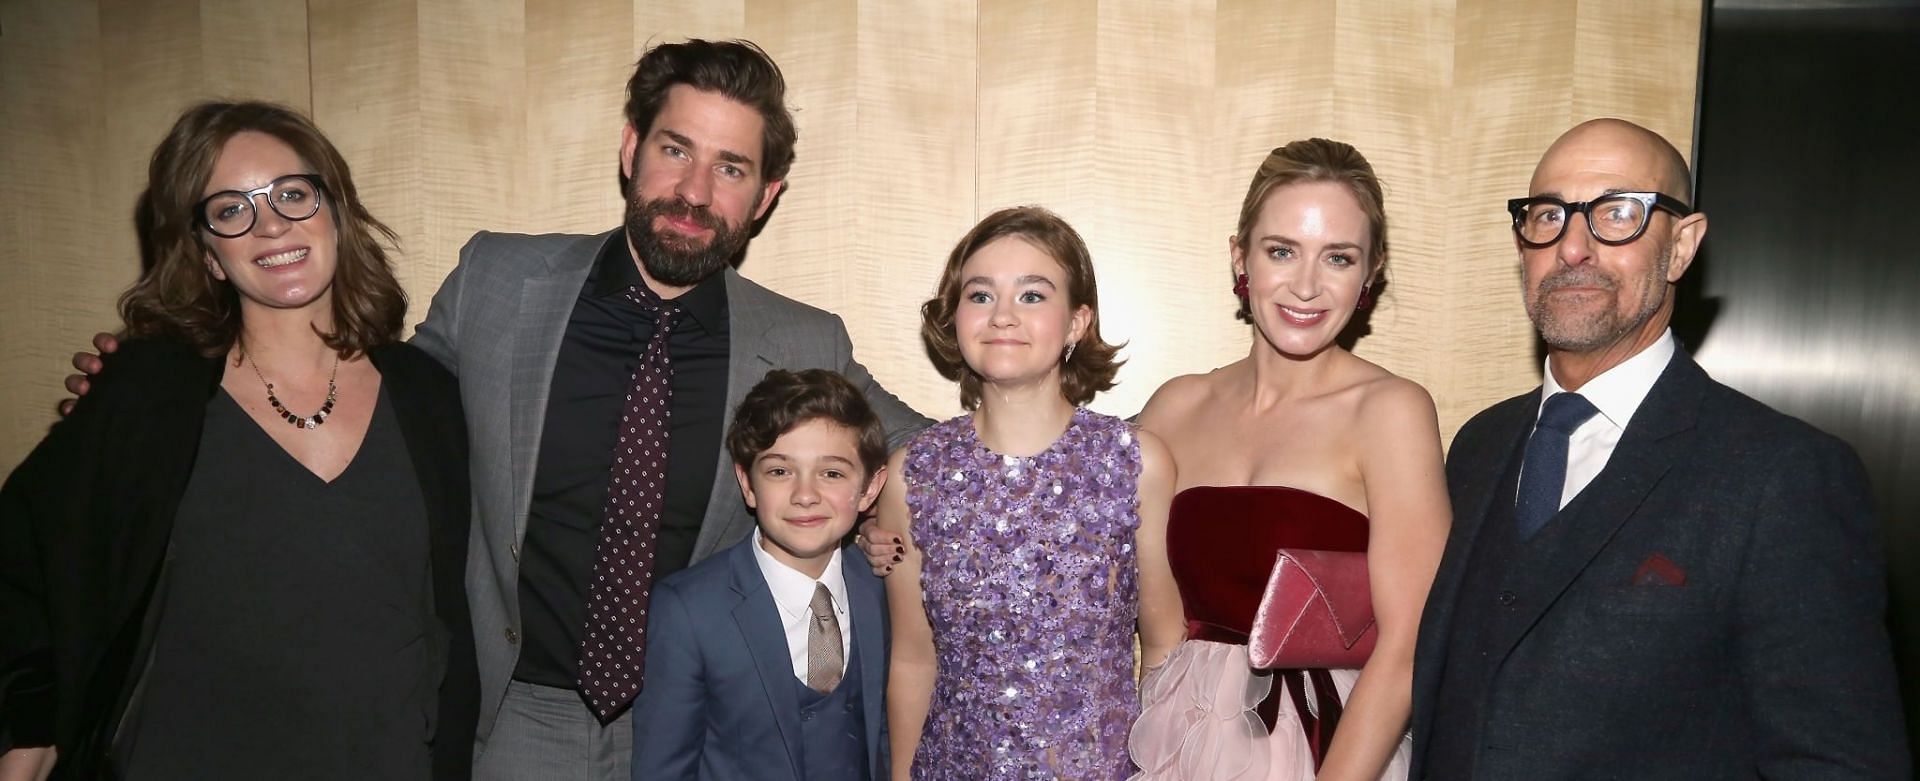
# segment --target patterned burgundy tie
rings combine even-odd
[[[655,329],[634,371],[622,413],[588,603],[586,630],[579,651],[579,686],[584,698],[602,723],[611,722],[641,690],[644,667],[644,642],[658,529],[663,508],[671,397],[671,369],[667,341],[680,313],[676,304],[665,302],[642,284],[628,290],[627,299],[656,314]]]

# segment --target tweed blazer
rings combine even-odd
[[[1684,351],[1678,351],[1637,410],[1602,472],[1551,523],[1568,525],[1528,571],[1513,570],[1499,605],[1462,604],[1459,596],[1467,564],[1489,517],[1508,518],[1513,496],[1497,490],[1514,459],[1521,459],[1540,404],[1540,389],[1499,403],[1466,423],[1452,444],[1446,469],[1455,522],[1423,616],[1414,663],[1413,778],[1446,778],[1426,765],[1425,750],[1436,731],[1477,723],[1474,778],[1537,781],[1580,778],[1705,780],[1767,778],[1909,779],[1910,765],[1886,619],[1886,573],[1864,468],[1846,444],[1712,380]],[[1467,624],[1487,627],[1493,678],[1471,713],[1435,712],[1449,633]],[[1494,610],[1515,612],[1488,624]]]
[[[458,376],[471,438],[475,517],[467,576],[481,679],[480,741],[486,740],[518,660],[521,624],[518,595],[520,545],[524,539],[538,454],[556,360],[572,309],[602,247],[622,234],[615,231],[592,236],[477,233],[462,250],[459,264],[443,283],[412,340]],[[729,419],[748,390],[771,369],[823,368],[839,371],[864,391],[896,446],[929,423],[880,386],[854,358],[844,323],[835,315],[778,295],[728,269],[723,270],[729,315],[730,347],[726,408]],[[696,562],[747,536],[754,525],[733,478],[730,456],[720,447],[707,511],[691,558]]]

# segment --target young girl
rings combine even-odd
[[[1133,646],[1137,623],[1144,663],[1157,666],[1183,637],[1182,612],[1164,550],[1165,522],[1175,472],[1160,439],[1080,406],[1113,384],[1117,349],[1100,338],[1092,261],[1080,237],[1058,215],[1028,206],[995,212],[970,231],[950,254],[936,295],[923,306],[923,336],[940,372],[960,383],[962,405],[973,412],[927,429],[892,457],[881,501],[880,527],[906,537],[905,556],[887,580],[893,637],[888,709],[892,738],[892,776],[897,779],[1123,779],[1132,771],[1125,744],[1129,727],[1138,714]]]

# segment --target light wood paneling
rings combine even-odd
[[[888,388],[928,415],[942,416],[958,410],[957,393],[926,361],[919,334],[919,304],[932,293],[937,272],[951,246],[976,221],[975,162],[979,152],[975,139],[975,3],[961,0],[918,0],[900,3],[864,3],[859,10],[857,129],[854,151],[845,162],[856,175],[852,202],[854,251],[835,280],[841,289],[838,299],[861,359]]]
[[[191,85],[196,97],[256,98],[276,101],[310,113],[312,105],[307,28],[306,0],[201,0],[199,4],[200,62],[205,75],[203,83]]]
[[[1569,125],[1595,115],[1625,116],[1689,148],[1698,48],[1699,4],[1648,0],[1518,4],[1488,0],[667,0],[17,0],[0,5],[0,237],[10,253],[0,272],[0,468],[10,468],[46,430],[67,355],[116,321],[112,303],[137,272],[130,216],[152,148],[183,106],[208,97],[266,97],[309,110],[349,159],[371,210],[401,233],[400,274],[419,315],[473,230],[596,232],[617,225],[621,207],[615,175],[624,86],[635,58],[653,43],[693,37],[756,39],[785,69],[801,135],[790,188],[742,269],[751,278],[844,316],[860,356],[889,387],[931,416],[957,411],[955,390],[928,367],[918,336],[918,308],[953,242],[980,217],[1001,206],[1035,202],[1060,212],[1086,236],[1099,268],[1107,337],[1129,343],[1120,386],[1094,403],[1102,411],[1131,414],[1166,377],[1209,369],[1246,354],[1250,330],[1234,321],[1225,243],[1250,175],[1271,147],[1316,134],[1354,143],[1385,181],[1392,245],[1391,284],[1357,351],[1430,387],[1448,434],[1476,410],[1536,383],[1539,364],[1518,296],[1517,263],[1501,205],[1523,189],[1540,151]],[[75,202],[105,215],[96,230],[69,230]]]
[[[422,312],[443,274],[426,281],[418,266],[431,250],[426,247],[429,203],[422,179],[421,158],[424,153],[420,55],[421,11],[415,4],[374,0],[310,0],[308,6],[313,118],[349,162],[362,200],[374,216],[400,234],[402,253],[397,263],[398,275],[413,302],[414,312]]]
[[[1239,337],[1228,311],[1206,311],[1219,289],[1220,274],[1188,273],[1189,265],[1219,248],[1195,224],[1213,173],[1205,162],[1215,134],[1212,76],[1216,46],[1213,6],[1207,3],[1172,4],[1143,0],[1100,3],[1094,60],[1095,122],[1092,135],[1081,141],[1089,158],[1083,170],[1094,187],[1089,205],[1095,221],[1080,226],[1095,259],[1100,282],[1103,335],[1112,343],[1127,343],[1118,385],[1091,405],[1110,414],[1133,415],[1168,377],[1202,368],[1193,361],[1206,355],[1206,345],[1230,344]],[[1208,317],[1188,317],[1188,312],[1207,312]],[[1159,317],[1137,316],[1149,312],[1165,313]]]
[[[125,231],[132,201],[125,192],[109,190],[102,158],[105,136],[100,97],[103,87],[99,9],[95,3],[70,0],[29,0],[0,4],[0,244],[6,254],[0,261],[0,388],[0,469],[10,470],[45,433],[51,422],[67,358],[90,333],[105,326],[114,296],[132,275],[129,256],[115,256],[110,233]],[[117,230],[93,229],[93,218]]]
[[[623,125],[624,85],[633,68],[636,13],[631,0],[530,0],[525,7],[525,71],[524,84],[526,148],[521,160],[525,186],[506,200],[528,232],[598,233],[618,224],[622,217],[618,178],[618,143]]]

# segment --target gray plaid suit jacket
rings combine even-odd
[[[469,427],[474,510],[466,582],[473,618],[481,686],[478,741],[488,738],[519,655],[518,566],[553,371],[569,316],[600,249],[617,235],[521,235],[480,232],[464,246],[458,265],[445,280],[411,341],[457,375]],[[850,340],[840,317],[781,296],[728,270],[724,270],[730,321],[731,352],[727,388],[728,415],[767,370],[821,368],[839,371],[861,388],[888,429],[890,444],[896,447],[929,422],[881,387],[853,357]],[[712,491],[692,560],[697,562],[745,537],[754,525],[731,475],[732,461],[723,446],[716,463]]]

